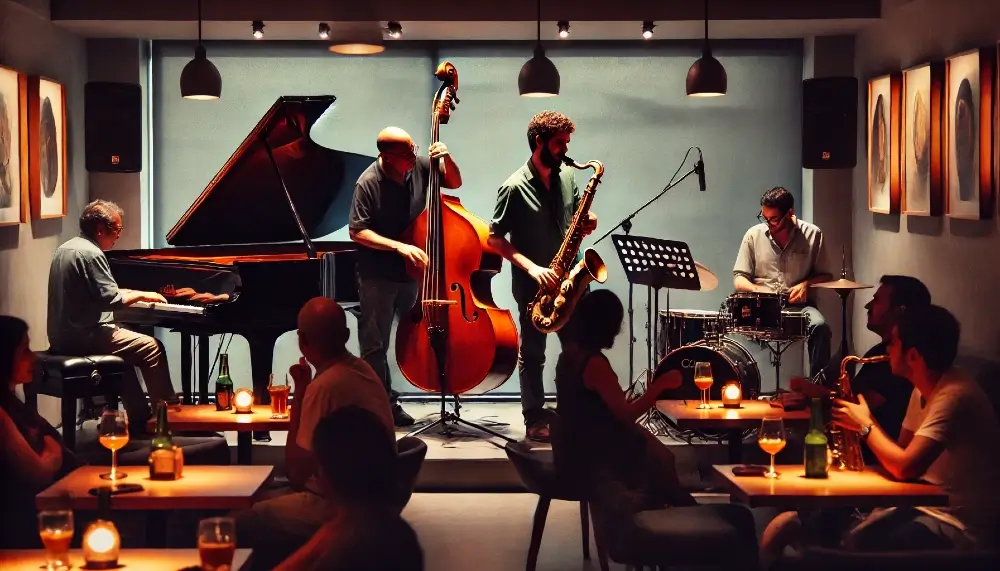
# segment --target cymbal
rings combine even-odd
[[[695,264],[697,271],[701,288],[700,291],[710,291],[715,290],[718,286],[718,279],[714,273],[708,268],[695,260]]]
[[[850,290],[861,289],[868,289],[875,286],[862,284],[848,280],[842,278],[834,281],[815,284],[813,284],[809,287],[817,288]]]

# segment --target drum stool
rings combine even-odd
[[[77,407],[79,399],[85,399],[92,404],[92,399],[97,396],[103,396],[108,405],[115,406],[121,393],[123,378],[127,365],[120,357],[108,355],[67,356],[44,352],[36,352],[38,360],[33,383],[24,384],[25,403],[37,409],[37,395],[41,394],[61,399],[61,416],[63,443],[70,451],[75,449]]]

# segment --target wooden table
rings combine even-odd
[[[121,467],[129,475],[120,483],[137,483],[143,486],[143,491],[113,495],[111,501],[113,510],[148,510],[147,539],[153,547],[161,546],[166,537],[166,514],[172,510],[234,510],[250,508],[273,471],[273,466],[192,466],[184,466],[182,479],[174,481],[149,480],[147,467]],[[99,478],[111,468],[100,466],[85,466],[75,470],[36,496],[36,506],[39,510],[54,509],[96,510],[97,498],[88,492],[92,488],[110,485],[110,481]]]
[[[214,404],[206,405],[182,405],[179,410],[168,408],[168,420],[171,430],[177,432],[192,431],[237,432],[237,463],[241,465],[250,465],[252,461],[252,433],[256,431],[288,431],[290,419],[270,419],[270,406],[255,404],[251,413],[238,414],[233,411],[217,411]],[[155,430],[155,417],[149,420],[149,430]]]
[[[721,429],[727,431],[727,440],[729,451],[729,461],[735,464],[742,463],[742,434],[744,430],[760,428],[762,419],[766,416],[780,416],[787,426],[791,424],[809,425],[810,415],[809,409],[788,411],[780,407],[772,406],[768,401],[750,400],[741,402],[739,410],[723,408],[721,401],[709,401],[710,409],[696,409],[700,402],[696,400],[660,400],[656,402],[656,409],[681,429]]]
[[[118,563],[128,569],[147,571],[177,571],[183,568],[200,564],[198,549],[121,549]],[[0,559],[3,563],[3,569],[7,571],[37,571],[45,565],[45,550],[0,550]],[[234,555],[232,569],[237,570],[244,565],[253,551],[249,549],[237,549]],[[70,560],[74,565],[71,569],[82,569],[84,562],[82,550],[70,550]]]
[[[790,509],[855,507],[861,509],[900,506],[947,506],[949,502],[947,494],[938,486],[924,483],[902,482],[892,480],[879,469],[868,467],[862,472],[832,470],[827,479],[812,479],[804,477],[804,465],[776,465],[779,478],[766,478],[762,476],[735,476],[732,471],[734,465],[714,465],[717,480],[730,491],[731,498],[750,507],[774,507]]]

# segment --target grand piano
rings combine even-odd
[[[323,295],[349,308],[358,304],[355,274],[356,247],[353,242],[315,241],[346,225],[355,180],[374,158],[326,148],[311,140],[312,125],[335,104],[335,96],[281,96],[276,101],[165,238],[170,248],[107,251],[111,270],[120,288],[162,292],[169,304],[138,303],[115,312],[115,321],[127,325],[164,327],[181,334],[181,384],[186,404],[192,403],[192,337],[198,337],[199,363],[198,403],[208,403],[209,336],[229,333],[243,336],[249,344],[254,395],[258,404],[268,403],[268,384],[275,342],[281,334],[296,329],[297,312],[308,299]]]

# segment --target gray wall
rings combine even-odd
[[[44,13],[39,13],[17,3],[0,0],[0,64],[30,74],[43,75],[63,84],[66,88],[67,146],[67,216],[63,218],[42,220],[0,228],[0,314],[13,315],[25,320],[29,323],[32,349],[47,350],[46,319],[48,270],[52,252],[64,241],[78,234],[77,218],[88,199],[88,179],[84,162],[84,85],[87,79],[86,47],[82,39],[55,26],[46,19],[47,3],[33,2],[26,3]],[[40,411],[51,421],[57,421],[59,408],[58,400],[42,396],[39,400]]]
[[[672,292],[669,303],[676,308],[716,309],[731,290],[731,269],[740,238],[756,218],[761,190],[781,183],[800,197],[802,174],[799,166],[802,60],[801,43],[748,43],[715,49],[729,75],[729,95],[716,101],[686,98],[683,78],[700,51],[694,46],[554,46],[548,53],[562,73],[562,96],[548,100],[525,100],[516,94],[517,71],[530,54],[530,46],[443,44],[436,48],[398,48],[374,58],[344,58],[294,43],[261,45],[249,42],[208,46],[208,54],[225,78],[220,102],[190,102],[180,98],[177,79],[193,52],[190,44],[157,44],[154,48],[154,233],[160,241],[194,200],[278,95],[336,94],[338,109],[312,133],[317,142],[345,151],[375,155],[374,136],[388,123],[407,129],[425,153],[429,136],[429,105],[438,83],[431,74],[438,61],[447,59],[459,68],[461,103],[440,135],[462,168],[465,184],[457,193],[471,212],[489,220],[499,184],[529,157],[524,133],[531,114],[549,107],[568,114],[578,125],[569,153],[580,162],[597,158],[608,168],[594,204],[602,232],[664,188],[690,145],[701,146],[707,166],[708,192],[699,193],[693,176],[637,217],[632,233],[689,242],[697,259],[717,272],[721,285],[713,292]],[[611,271],[606,286],[626,300],[628,283],[609,239],[596,247]],[[645,365],[646,291],[636,288],[636,370]],[[237,337],[229,348],[237,382],[249,385],[250,374],[245,342]],[[282,372],[299,357],[293,332],[279,339],[273,370]],[[494,293],[500,307],[514,307],[509,291],[510,269],[508,264],[494,282]],[[628,337],[622,334],[610,357],[623,378],[628,373]],[[767,388],[773,385],[773,372],[764,353],[754,349]],[[801,371],[800,358],[791,350],[784,359],[783,377]],[[547,385],[549,391],[559,343],[554,340],[549,345]],[[517,373],[496,393],[518,393]],[[173,367],[179,366],[178,341],[169,339]],[[413,390],[398,374],[394,386],[403,391]],[[590,170],[577,174],[581,187],[586,184]],[[346,239],[345,228],[330,237]],[[666,309],[667,295],[663,293],[659,308]],[[693,166],[693,155],[681,172]]]
[[[871,284],[883,274],[896,273],[914,275],[927,284],[936,303],[950,309],[962,323],[961,351],[974,356],[995,358],[1000,350],[1000,299],[995,294],[995,285],[1000,279],[1000,267],[996,263],[1000,239],[997,232],[997,218],[976,221],[910,216],[873,214],[867,210],[866,147],[863,111],[859,116],[858,166],[854,169],[853,190],[853,232],[857,277]],[[1000,3],[963,0],[944,2],[933,0],[916,0],[893,12],[887,12],[882,22],[865,30],[857,39],[855,69],[862,86],[858,109],[866,110],[866,82],[870,78],[955,54],[974,47],[995,46],[1000,36]],[[854,332],[861,351],[878,341],[865,327],[865,310],[861,304],[854,304]]]

